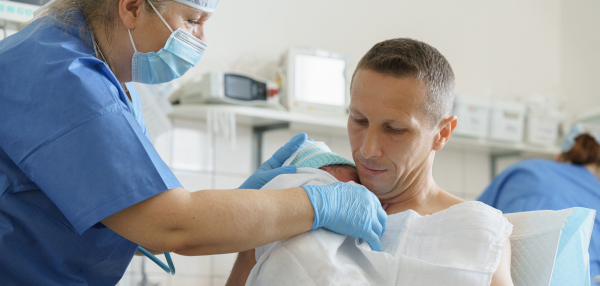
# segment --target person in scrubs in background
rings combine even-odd
[[[339,183],[327,186],[305,186],[280,190],[257,191],[278,174],[296,172],[293,166],[281,168],[282,163],[306,141],[306,134],[299,134],[279,150],[238,189],[189,192],[185,190],[151,145],[144,123],[138,95],[129,82],[134,81],[149,84],[167,82],[181,76],[198,62],[206,49],[203,27],[213,12],[218,0],[56,0],[49,5],[45,13],[16,34],[0,42],[0,285],[114,285],[119,281],[139,245],[153,252],[167,251],[187,255],[203,255],[244,251],[321,227],[350,236],[364,238],[376,251],[381,249],[379,238],[386,227],[386,215],[376,197],[365,188]]]
[[[558,155],[555,161],[536,159],[522,161],[508,168],[492,181],[491,185],[485,190],[478,200],[500,210],[504,213],[510,213],[540,210],[558,210],[576,207],[583,207],[600,211],[600,127],[575,124],[567,135],[562,147],[562,154]],[[589,249],[590,263],[590,272],[592,280],[596,275],[600,275],[600,218],[597,214],[595,221]]]

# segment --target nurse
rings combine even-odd
[[[56,0],[40,17],[16,34],[0,41],[0,280],[2,285],[115,285],[121,277],[139,245],[156,253],[164,251],[188,255],[203,255],[243,251],[320,227],[351,236],[364,238],[376,251],[381,248],[379,238],[386,227],[386,215],[376,197],[365,188],[339,183],[327,186],[305,186],[280,190],[257,191],[276,175],[295,172],[295,167],[281,167],[282,163],[306,140],[306,134],[299,134],[284,146],[238,189],[189,192],[185,190],[151,145],[145,128],[138,95],[129,82],[162,83],[178,78],[198,62],[206,49],[203,28],[219,0]]]
[[[522,161],[508,168],[495,178],[478,200],[507,213],[541,210],[558,210],[575,207],[583,207],[600,211],[600,128],[596,126],[587,126],[576,123],[566,137],[562,147],[562,154],[557,156],[556,161],[542,160],[538,159]],[[597,214],[592,234],[589,250],[591,279],[600,274],[600,218]]]

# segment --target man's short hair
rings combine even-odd
[[[369,70],[380,73],[400,78],[407,77],[413,77],[427,85],[428,90],[422,107],[430,122],[430,126],[435,126],[438,122],[451,113],[454,97],[455,78],[451,66],[442,54],[435,48],[423,42],[408,38],[397,38],[381,42],[373,46],[361,59],[352,77],[352,82],[357,71],[361,69]]]

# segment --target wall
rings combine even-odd
[[[561,2],[561,39],[560,43],[561,95],[565,103],[565,107],[573,114],[580,114],[591,110],[600,108],[600,90],[597,84],[600,77],[600,34],[597,29],[600,25],[600,2],[592,0],[570,0]]]
[[[593,34],[594,21],[599,21],[591,8],[599,6],[596,1],[590,0],[563,1],[555,0],[530,0],[484,1],[472,0],[450,1],[441,0],[409,1],[372,0],[368,2],[356,0],[315,0],[293,1],[261,0],[248,1],[229,0],[221,2],[206,27],[210,47],[199,65],[184,80],[196,80],[208,70],[245,71],[271,77],[280,57],[289,46],[298,45],[320,48],[350,55],[352,70],[361,57],[373,44],[386,39],[398,37],[412,37],[426,42],[436,47],[448,58],[457,76],[457,93],[480,94],[488,87],[516,94],[523,95],[538,91],[559,92],[561,79],[569,83],[563,90],[575,94],[583,94],[586,100],[592,92],[593,72],[594,61],[586,61],[594,46],[590,44],[582,54],[580,44],[589,44],[597,40],[587,39],[587,35]],[[563,60],[559,61],[560,53],[561,10],[566,23],[563,28]],[[571,72],[560,78],[559,63]],[[575,104],[567,104],[572,109],[583,106],[585,100]],[[587,83],[578,87],[577,78],[585,78]],[[566,55],[573,55],[576,63],[569,65],[573,60]],[[579,15],[585,15],[583,22],[578,20]]]
[[[424,41],[439,49],[448,59],[453,67],[457,78],[457,93],[481,94],[487,87],[524,95],[537,91],[558,92],[560,79],[559,72],[559,54],[560,4],[558,0],[502,1],[483,1],[473,0],[451,1],[438,0],[418,1],[389,1],[327,0],[284,1],[266,0],[244,1],[221,1],[216,12],[207,24],[206,31],[210,47],[198,68],[195,77],[209,69],[242,69],[267,74],[289,46],[298,45],[324,49],[350,55],[352,69],[364,53],[377,42],[394,37],[410,37]]]

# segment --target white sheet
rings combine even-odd
[[[389,216],[387,229],[381,240],[384,252],[373,252],[364,241],[341,235],[322,229],[309,232],[257,249],[257,265],[252,269],[246,285],[443,285],[451,286],[489,285],[492,276],[499,264],[502,247],[512,231],[512,226],[499,211],[479,202],[465,202],[431,215],[422,216],[411,210]],[[299,174],[278,176],[266,188],[282,188],[302,185],[302,181],[325,184],[332,179],[318,172],[301,169]]]

